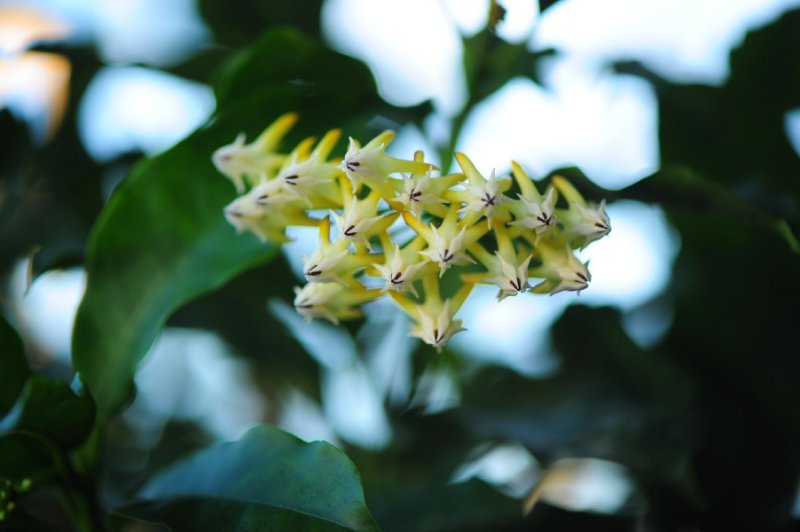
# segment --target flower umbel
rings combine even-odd
[[[342,160],[330,159],[342,133],[334,128],[317,141],[309,137],[287,152],[280,150],[280,142],[298,118],[292,112],[279,117],[248,145],[241,133],[234,142],[215,151],[212,158],[216,167],[233,182],[239,196],[225,208],[225,217],[239,232],[250,231],[266,242],[285,243],[287,226],[318,226],[318,248],[302,264],[307,285],[295,288],[294,308],[307,319],[325,319],[334,323],[362,316],[362,305],[387,294],[414,322],[409,333],[439,351],[456,334],[466,329],[456,315],[476,283],[496,285],[499,300],[527,293],[554,293],[585,290],[592,279],[587,267],[572,253],[607,235],[611,228],[604,202],[590,203],[564,178],[556,176],[542,194],[519,164],[512,162],[513,180],[496,177],[494,169],[486,179],[464,153],[454,154],[463,173],[435,175],[436,167],[425,160],[422,151],[415,152],[412,160],[399,159],[384,153],[395,134],[387,129],[363,146],[352,137]],[[442,297],[441,277],[453,268],[458,274],[446,277],[450,297]],[[331,217],[336,221],[337,229],[331,236]],[[383,286],[375,289],[375,278],[381,278]],[[529,282],[532,278],[541,279],[533,288]]]

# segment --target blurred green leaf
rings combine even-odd
[[[51,268],[78,264],[82,261],[87,235],[102,206],[100,181],[103,175],[103,168],[88,155],[78,134],[78,102],[101,65],[93,46],[55,44],[38,45],[36,50],[56,54],[70,60],[71,70],[64,119],[52,139],[41,145],[33,142],[26,126],[17,122],[5,111],[0,112],[0,138],[8,139],[0,150],[0,272],[34,249],[40,250],[33,258],[33,277]]]
[[[531,379],[508,370],[493,367],[483,370],[465,386],[464,406],[457,414],[465,428],[484,439],[516,439],[532,450],[535,456],[545,462],[565,456],[593,457],[611,460],[654,477],[674,481],[679,469],[692,453],[695,443],[690,433],[695,423],[687,407],[694,393],[694,381],[669,359],[657,353],[647,353],[633,343],[621,327],[619,312],[609,308],[593,309],[574,305],[568,308],[553,328],[553,344],[563,363],[556,374],[545,378]]]
[[[378,96],[375,82],[368,67],[357,60],[330,50],[292,28],[282,27],[265,32],[253,45],[236,53],[218,75],[215,91],[219,108],[232,105],[249,107],[264,105],[264,100],[278,100],[301,112],[306,128],[310,124],[319,130],[309,130],[318,135],[333,127],[345,128],[347,134],[354,135],[363,131],[366,122],[374,118],[383,118],[383,124],[376,124],[375,128],[395,127],[406,122],[422,120],[431,110],[429,102],[415,107],[395,108],[388,105]]]
[[[539,7],[540,13],[544,12],[546,10],[551,7],[555,4],[560,0],[539,0]]]
[[[691,457],[691,469],[685,473],[695,478],[704,502],[694,508],[704,527],[722,526],[729,529],[785,529],[791,519],[800,471],[800,412],[796,407],[800,399],[796,376],[800,373],[800,359],[797,355],[797,318],[800,314],[800,257],[789,250],[781,236],[736,217],[707,212],[666,209],[671,221],[681,234],[682,248],[674,267],[671,294],[676,303],[673,325],[659,349],[701,384],[687,409],[697,418],[697,446]]]
[[[463,38],[463,65],[468,94],[468,98],[464,108],[452,119],[449,143],[440,147],[439,152],[445,174],[449,170],[462,130],[471,111],[480,101],[494,93],[515,77],[525,77],[536,83],[541,84],[538,67],[541,59],[554,55],[556,50],[548,49],[534,52],[528,51],[527,42],[512,44],[498,37],[489,27],[472,36]]]
[[[366,506],[358,472],[350,460],[340,451],[326,442],[306,443],[289,434],[269,426],[260,426],[251,430],[239,441],[210,447],[159,474],[139,493],[143,501],[119,510],[121,514],[149,521],[161,522],[178,530],[218,529],[233,530],[347,530],[370,531],[378,529]]]
[[[482,442],[460,424],[456,410],[433,415],[425,415],[418,409],[395,412],[392,426],[396,435],[390,447],[381,451],[349,450],[349,454],[361,472],[369,506],[377,521],[386,532],[416,530],[497,530],[522,524],[523,520],[520,501],[507,497],[485,483],[474,479],[454,485],[452,478],[459,467],[472,456],[474,449]]]
[[[512,79],[516,77],[526,77],[539,84],[538,62],[543,58],[553,55],[555,51],[550,49],[534,52],[529,51],[527,42],[512,44],[496,36],[493,32],[486,29],[472,36],[463,39],[464,51],[463,59],[466,79],[469,95],[470,107],[495,92]]]
[[[22,342],[18,334],[0,313],[0,418],[12,407],[21,391],[30,372],[27,363]]]
[[[76,395],[65,382],[38,376],[34,376],[29,378],[14,407],[0,422],[0,435],[16,431],[25,431],[37,433],[65,447],[75,447],[85,440],[92,428],[94,417],[94,403],[88,395]]]
[[[667,182],[654,183],[653,200],[661,200],[661,193],[666,191],[666,201],[685,194],[695,200],[701,191],[716,208],[723,205],[728,209],[735,198],[759,209],[768,216],[756,214],[754,209],[746,209],[748,221],[755,216],[758,223],[778,232],[796,249],[800,230],[800,158],[789,140],[786,129],[786,114],[800,106],[800,76],[796,58],[800,52],[800,9],[786,13],[769,25],[750,31],[739,47],[731,53],[731,77],[720,87],[696,84],[682,85],[669,82],[638,63],[617,63],[618,71],[637,75],[649,81],[657,93],[659,105],[660,157],[665,168],[692,168],[679,177],[678,190],[671,193],[662,188]],[[698,184],[697,180],[689,181],[691,172],[717,184]]]
[[[57,451],[49,441],[42,437],[31,433],[14,433],[0,436],[0,477],[16,482],[21,482],[27,479],[35,483],[60,473],[63,468]]]
[[[298,4],[291,0],[272,0],[268,2],[257,0],[199,0],[198,6],[202,16],[215,35],[215,41],[228,46],[242,46],[250,44],[266,29],[281,25],[294,27],[308,35],[316,37],[320,35],[320,12],[323,0],[307,0],[303,2],[302,9],[298,9]]]
[[[728,188],[717,182],[705,178],[688,168],[673,166],[662,170],[624,190],[620,195],[629,198],[658,203],[673,210],[688,210],[712,214],[721,214],[734,217],[742,221],[757,225],[782,237],[793,251],[800,254],[800,243],[786,220],[774,216],[760,207],[741,198]]]

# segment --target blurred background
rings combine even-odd
[[[479,287],[459,314],[468,328],[440,355],[407,336],[408,320],[386,301],[375,303],[365,320],[342,327],[302,320],[290,306],[290,286],[302,283],[300,257],[315,248],[315,231],[294,230],[282,257],[177,310],[135,376],[136,398],[108,429],[102,496],[109,508],[136,491],[154,471],[208,442],[235,439],[260,421],[275,424],[307,440],[325,439],[345,450],[361,470],[370,509],[385,530],[501,530],[539,526],[546,530],[708,530],[748,524],[754,530],[800,529],[800,362],[795,330],[800,319],[800,281],[796,239],[800,222],[800,6],[798,0],[540,0],[443,0],[433,1],[315,0],[308,3],[205,0],[17,0],[0,2],[0,271],[3,314],[23,335],[30,363],[37,373],[71,380],[71,330],[86,283],[85,250],[92,225],[111,194],[139,159],[166,151],[213,117],[218,108],[214,87],[228,59],[270,28],[288,25],[369,67],[385,109],[362,127],[373,134],[388,125],[400,131],[389,152],[408,159],[418,148],[445,170],[454,151],[465,151],[483,173],[507,173],[514,159],[538,180],[560,169],[595,200],[607,198],[613,231],[580,255],[591,262],[592,286],[580,295],[516,297],[497,303],[492,287]],[[523,520],[522,501],[537,504]]]

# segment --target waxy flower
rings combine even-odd
[[[398,218],[398,213],[383,215],[378,214],[377,209],[382,196],[374,190],[364,199],[359,199],[351,193],[350,183],[343,178],[340,182],[342,190],[342,198],[344,205],[343,214],[331,211],[332,215],[336,221],[341,237],[364,246],[369,250],[372,249],[369,238],[387,230],[390,225]]]
[[[565,228],[565,234],[571,247],[575,249],[583,249],[591,243],[607,235],[611,229],[610,221],[605,209],[605,199],[596,206],[588,204],[574,186],[562,177],[556,175],[553,179],[554,185],[567,200],[569,205],[569,209],[559,211],[559,218],[563,221]]]
[[[327,158],[342,133],[338,130],[331,130],[320,141],[315,148],[311,151],[314,139],[310,138],[300,143],[291,153],[279,171],[276,179],[280,181],[287,192],[294,194],[303,199],[309,207],[337,207],[341,205],[341,195],[336,179],[339,172],[338,166],[333,162],[327,162]]]
[[[470,263],[474,262],[465,252],[468,246],[475,242],[488,231],[488,228],[476,226],[468,227],[460,224],[458,220],[458,207],[451,204],[445,217],[438,227],[432,224],[425,225],[408,212],[403,212],[403,217],[407,224],[413,228],[427,242],[428,248],[420,253],[439,265],[440,270],[440,278],[452,265]]]
[[[555,190],[552,186],[548,188],[544,196],[540,195],[529,176],[524,171],[518,163],[512,161],[512,171],[515,179],[520,187],[521,193],[517,202],[512,202],[509,207],[516,219],[510,225],[518,225],[534,230],[535,234],[534,244],[552,228],[556,226],[558,220],[555,214],[555,205],[557,198]]]
[[[399,192],[396,198],[390,200],[390,204],[397,205],[403,210],[411,211],[418,218],[426,211],[443,218],[447,211],[445,193],[452,187],[464,179],[463,174],[453,174],[436,178],[431,177],[431,168],[424,172],[412,174],[404,177],[402,192]],[[417,151],[414,158],[415,162],[424,162],[423,152]]]
[[[533,292],[554,294],[564,291],[575,291],[579,292],[587,288],[592,277],[587,268],[589,263],[581,263],[574,255],[569,246],[559,247],[553,247],[543,242],[535,249],[535,254],[541,261],[542,265],[531,270],[531,276],[546,279],[533,288]]]
[[[331,243],[330,236],[330,219],[326,216],[320,223],[317,248],[312,255],[304,259],[304,275],[309,282],[335,282],[348,286],[360,286],[354,277],[357,272],[373,264],[377,257],[360,254],[350,254],[349,249],[349,241],[341,238]]]
[[[453,297],[442,301],[439,291],[438,278],[434,275],[428,275],[423,279],[425,296],[425,301],[421,305],[396,292],[388,293],[392,298],[414,321],[411,331],[410,336],[418,337],[426,343],[434,347],[440,352],[443,345],[459,332],[464,331],[461,320],[453,319],[473,288],[473,284],[465,283]]]
[[[279,117],[258,136],[255,141],[249,144],[245,144],[245,133],[240,133],[232,143],[216,150],[212,156],[212,160],[218,170],[229,178],[234,184],[238,193],[242,193],[245,189],[245,179],[251,185],[256,185],[259,181],[261,176],[266,173],[271,174],[284,162],[286,156],[275,152],[281,140],[297,120],[298,116],[294,113],[288,113]]]
[[[363,304],[373,300],[381,295],[381,291],[373,289],[346,287],[338,283],[310,283],[301,288],[295,287],[294,307],[308,321],[314,318],[326,319],[337,325],[340,320],[357,318],[362,315],[359,307]]]
[[[493,254],[489,253],[480,243],[476,242],[469,247],[470,253],[476,257],[478,261],[486,267],[487,272],[479,273],[462,274],[462,279],[468,282],[494,284],[499,287],[498,299],[502,300],[509,296],[514,296],[525,292],[531,289],[528,279],[528,269],[533,255],[527,250],[517,253],[514,248],[514,244],[505,228],[500,224],[495,224],[495,232],[498,242],[498,250]]]
[[[439,349],[464,327],[455,315],[477,282],[498,286],[498,300],[528,292],[555,294],[564,291],[578,291],[587,288],[591,279],[587,266],[574,256],[573,250],[584,247],[611,231],[604,203],[590,205],[566,179],[557,176],[542,194],[517,162],[512,162],[513,175],[520,191],[514,200],[505,195],[513,183],[509,178],[483,177],[464,153],[454,154],[462,172],[438,177],[420,150],[410,162],[387,155],[384,148],[394,139],[394,131],[384,131],[363,147],[352,137],[342,162],[329,159],[341,133],[331,129],[316,145],[314,137],[302,141],[287,154],[277,152],[278,144],[297,118],[292,113],[280,117],[249,145],[241,134],[233,144],[218,149],[213,156],[214,165],[234,182],[241,196],[225,208],[226,219],[240,231],[251,231],[264,241],[286,242],[286,226],[318,226],[318,247],[303,261],[306,286],[296,289],[295,307],[306,319],[321,318],[335,322],[361,316],[361,305],[387,293],[414,321],[410,334]],[[458,285],[454,297],[441,298],[439,280],[452,265],[477,264],[446,279]],[[382,279],[382,288],[367,289],[376,276]],[[407,228],[392,227],[401,215]],[[331,218],[337,222],[337,235],[331,236]],[[318,210],[330,211],[331,216],[319,220]],[[381,253],[372,253],[372,245],[379,240]],[[417,234],[412,238],[406,237],[409,227]],[[530,278],[542,279],[532,288]],[[556,208],[559,201],[568,207]]]
[[[419,251],[426,244],[423,238],[417,237],[402,249],[397,243],[392,244],[387,235],[383,240],[384,252],[386,259],[384,264],[375,263],[374,267],[381,275],[385,281],[384,291],[408,291],[419,297],[413,283],[425,270],[428,263],[427,259],[420,260]]]
[[[353,185],[354,192],[359,193],[362,183],[368,185],[372,191],[377,191],[387,202],[395,196],[393,186],[389,183],[390,179],[389,175],[395,173],[423,173],[433,168],[433,164],[421,162],[398,159],[385,153],[385,147],[393,140],[395,133],[390,130],[386,130],[374,138],[362,148],[356,139],[350,138],[348,150],[339,166],[344,172]]]
[[[501,193],[510,188],[510,181],[506,179],[498,182],[493,169],[489,179],[485,179],[477,170],[471,161],[464,153],[456,152],[455,158],[467,178],[469,183],[464,191],[453,190],[448,193],[448,197],[458,202],[467,204],[462,211],[466,216],[463,223],[470,226],[481,216],[485,216],[490,227],[497,208],[509,199]]]
[[[277,179],[263,181],[249,192],[230,203],[224,210],[226,218],[239,232],[247,230],[252,232],[263,241],[279,243],[289,241],[285,235],[285,228],[290,225],[298,225],[302,226],[317,225],[317,221],[308,216],[303,202],[295,196],[287,195]]]

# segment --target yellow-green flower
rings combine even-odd
[[[558,211],[558,215],[565,228],[564,232],[570,246],[575,249],[583,249],[591,243],[607,235],[611,229],[610,221],[605,209],[605,199],[597,206],[587,203],[583,197],[572,184],[562,177],[556,175],[553,179],[553,184],[566,199],[569,205],[568,209]]]
[[[380,215],[377,210],[381,197],[377,191],[373,190],[364,199],[359,199],[351,193],[350,184],[346,179],[340,179],[344,207],[342,215],[331,210],[332,215],[336,221],[341,237],[349,240],[358,245],[362,245],[371,250],[370,238],[386,230],[397,218],[399,214],[395,212],[385,215]]]
[[[510,187],[509,179],[496,180],[494,168],[488,180],[484,178],[465,154],[458,152],[454,155],[469,183],[464,190],[452,190],[447,194],[451,201],[466,204],[462,212],[465,213],[464,224],[471,225],[483,215],[487,220],[487,224],[491,227],[493,218],[497,212],[499,206],[509,200],[503,193]]]
[[[320,223],[319,231],[318,246],[312,255],[304,259],[304,275],[309,282],[335,282],[348,286],[360,286],[353,276],[359,271],[373,264],[379,257],[360,254],[350,254],[349,249],[349,240],[338,239],[332,243],[330,239],[330,219],[326,216]]]
[[[541,261],[541,265],[531,271],[531,277],[544,278],[544,281],[533,288],[533,292],[554,294],[564,291],[574,291],[579,292],[587,288],[591,280],[591,275],[588,270],[588,263],[581,263],[574,255],[569,246],[559,247],[554,247],[543,241],[535,249],[535,254]]]
[[[297,113],[288,113],[279,117],[258,136],[255,141],[249,144],[245,144],[245,133],[240,133],[232,143],[216,150],[212,156],[212,160],[218,170],[229,178],[235,185],[237,192],[242,193],[245,189],[245,180],[252,186],[258,183],[263,173],[271,174],[282,165],[286,156],[276,153],[277,148],[281,140],[298,119]]]
[[[379,290],[351,287],[346,287],[338,283],[309,283],[302,288],[294,287],[295,294],[294,305],[296,310],[308,321],[314,318],[320,318],[328,320],[335,324],[342,320],[358,318],[362,315],[360,306],[379,297],[383,293]]]
[[[436,178],[431,177],[431,168],[421,173],[414,173],[404,176],[402,192],[398,192],[397,198],[390,200],[390,204],[397,205],[403,210],[412,211],[417,218],[421,217],[423,210],[442,218],[447,212],[445,193],[453,186],[464,180],[463,174],[453,174]],[[422,151],[417,151],[414,158],[415,162],[424,162],[424,155]]]
[[[310,151],[315,139],[310,138],[300,143],[290,154],[278,173],[276,179],[280,180],[286,191],[301,197],[310,208],[330,208],[341,207],[341,194],[335,177],[340,173],[337,163],[327,161],[328,156],[342,133],[338,130],[330,130],[320,141],[313,151]]]
[[[226,219],[240,232],[247,230],[252,232],[262,240],[277,243],[282,243],[288,241],[285,235],[285,228],[290,225],[309,226],[315,226],[319,222],[307,216],[305,204],[299,197],[286,193],[279,180],[273,179],[263,181],[249,192],[230,203],[224,210]]]
[[[440,276],[454,264],[465,264],[474,262],[465,252],[468,246],[475,242],[489,230],[484,227],[475,225],[469,228],[459,223],[458,216],[458,207],[451,204],[439,227],[432,224],[425,225],[408,212],[403,212],[403,217],[407,224],[413,228],[418,234],[424,238],[428,246],[424,251],[420,251],[421,255],[427,256],[430,260],[438,264],[440,271]]]
[[[556,226],[558,220],[555,214],[555,205],[558,198],[554,187],[549,186],[544,196],[540,194],[529,177],[518,163],[512,161],[512,172],[521,190],[518,200],[510,203],[509,207],[516,219],[511,224],[535,230],[535,243],[550,230]]]
[[[356,140],[350,137],[348,150],[339,166],[345,173],[352,183],[355,193],[359,192],[362,183],[367,184],[373,191],[377,191],[384,199],[388,201],[395,197],[393,186],[389,183],[391,173],[423,173],[435,167],[429,163],[404,160],[392,157],[385,153],[385,147],[394,139],[395,131],[386,130],[374,138],[362,148]]]
[[[423,278],[425,297],[424,303],[420,304],[413,302],[403,295],[396,292],[388,292],[393,300],[411,317],[414,322],[409,336],[418,337],[426,343],[441,351],[442,346],[450,340],[457,333],[466,330],[462,325],[462,320],[453,319],[475,285],[466,282],[453,297],[442,301],[439,291],[438,278],[432,273]]]
[[[429,260],[420,258],[419,251],[425,244],[425,240],[418,236],[403,248],[396,243],[392,244],[387,235],[382,238],[384,248],[385,264],[373,263],[374,267],[381,275],[385,281],[384,291],[408,291],[419,297],[413,283],[425,271]]]
[[[513,242],[505,228],[502,224],[496,222],[494,230],[498,243],[498,248],[494,254],[489,253],[480,243],[476,242],[469,247],[470,253],[476,257],[478,261],[486,267],[487,271],[483,273],[461,275],[462,279],[468,282],[495,284],[499,289],[497,297],[501,300],[530,290],[528,269],[533,255],[527,250],[515,251]]]

